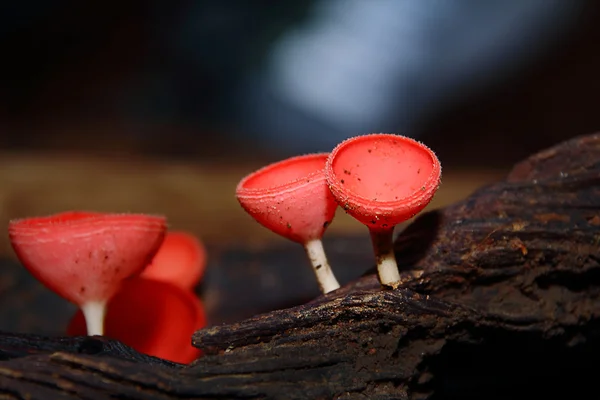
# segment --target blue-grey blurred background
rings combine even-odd
[[[599,83],[600,6],[593,0],[209,0],[98,2],[15,0],[2,2],[0,13],[1,76],[0,95],[0,146],[5,149],[70,149],[85,153],[136,152],[160,156],[212,159],[267,157],[273,159],[299,153],[329,150],[344,138],[368,132],[395,132],[418,138],[431,145],[446,162],[508,164],[562,138],[594,131],[600,126],[597,98]]]

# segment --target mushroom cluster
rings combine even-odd
[[[82,211],[69,211],[48,216],[19,219],[9,222],[8,231],[12,246],[21,263],[46,287],[79,307],[66,329],[69,335],[105,335],[117,339],[143,353],[182,363],[190,363],[201,354],[189,341],[192,333],[206,325],[205,307],[193,291],[202,278],[206,264],[206,250],[197,238],[187,232],[167,231],[166,217],[143,214],[123,214]],[[397,288],[400,277],[393,247],[393,232],[396,225],[413,217],[429,203],[440,183],[441,167],[436,155],[424,145],[407,137],[391,134],[370,134],[352,138],[340,143],[332,152],[298,156],[268,165],[244,177],[236,187],[236,196],[241,206],[258,222],[272,231],[303,246],[322,292],[329,293],[340,287],[327,259],[322,242],[323,235],[333,220],[338,206],[369,228],[374,250],[380,282],[385,287]]]
[[[321,239],[326,229],[332,221],[337,207],[341,206],[346,212],[368,227],[375,255],[379,279],[384,287],[396,288],[401,280],[393,247],[394,226],[413,217],[428,205],[440,184],[441,166],[434,152],[421,143],[407,137],[393,134],[368,134],[347,139],[338,145],[332,152],[293,157],[267,166],[243,178],[237,186],[236,195],[241,205],[256,221],[277,234],[304,245],[322,292],[327,293],[340,287],[326,258]]]
[[[190,344],[191,334],[206,325],[204,308],[200,299],[192,291],[202,277],[206,261],[206,252],[198,239],[186,232],[168,232],[165,217],[141,214],[116,214],[82,211],[70,211],[43,217],[26,218],[10,221],[8,229],[11,245],[21,262],[43,285],[79,307],[66,332],[72,335],[104,335],[117,339],[143,353],[183,363],[191,362],[198,357],[199,351]]]

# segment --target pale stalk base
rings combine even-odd
[[[100,301],[90,301],[81,305],[80,307],[85,318],[87,329],[87,333],[89,336],[98,335],[103,335],[104,329],[104,322],[106,310],[106,302]]]
[[[393,229],[389,230],[383,231],[377,231],[371,230],[370,233],[376,260],[379,279],[382,285],[396,288],[400,283],[401,279],[394,251],[393,242]]]
[[[314,239],[304,244],[306,251],[311,263],[322,292],[326,294],[339,288],[340,286],[332,271],[327,259],[322,243],[321,239]]]

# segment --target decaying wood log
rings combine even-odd
[[[125,398],[130,399],[236,398],[303,399],[547,398],[576,397],[594,386],[600,350],[600,134],[578,138],[542,152],[517,165],[505,181],[481,189],[465,200],[448,208],[421,216],[396,239],[398,261],[406,271],[404,284],[397,290],[381,290],[374,273],[306,304],[261,315],[236,323],[209,328],[195,333],[193,343],[204,351],[204,356],[189,366],[179,366],[146,357],[111,341],[97,338],[54,339],[4,334],[0,338],[0,392],[4,398],[59,399]],[[413,270],[423,271],[419,278],[411,278]]]

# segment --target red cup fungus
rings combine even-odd
[[[79,306],[85,317],[88,335],[102,335],[105,310],[107,301],[118,291],[121,284],[126,278],[140,273],[148,264],[162,243],[166,229],[165,217],[140,214],[118,214],[78,211],[61,213],[44,217],[27,218],[10,221],[8,230],[11,243],[18,258],[34,277],[56,293],[71,302]]]
[[[324,170],[328,154],[320,153],[294,157],[271,164],[243,178],[239,183],[236,190],[236,196],[242,207],[258,222],[272,231],[304,246],[323,293],[327,293],[340,287],[330,267],[323,248],[321,239],[327,227],[332,221],[338,204],[327,187]]]
[[[181,231],[169,231],[156,254],[149,265],[144,269],[141,275],[143,277],[172,283],[185,289],[192,290],[200,281],[203,275],[206,265],[206,252],[205,248],[199,239],[195,236],[189,233]]]
[[[108,302],[105,322],[106,336],[119,341],[143,353],[178,363],[189,363],[200,357],[200,350],[192,346],[190,338],[193,333],[206,325],[206,317],[203,305],[199,298],[190,291],[170,283],[139,277],[135,277],[124,282],[121,288]],[[78,311],[71,320],[67,329],[67,334],[72,336],[85,335],[85,319],[82,312]]]
[[[377,263],[379,277],[382,285],[397,287],[400,277],[393,247],[393,230],[396,225],[413,217],[429,203],[440,184],[441,166],[435,154],[426,146],[412,139],[403,136],[391,134],[369,134],[348,139],[339,144],[331,153],[326,164],[326,177],[331,191],[341,207],[349,214],[369,228]]]

